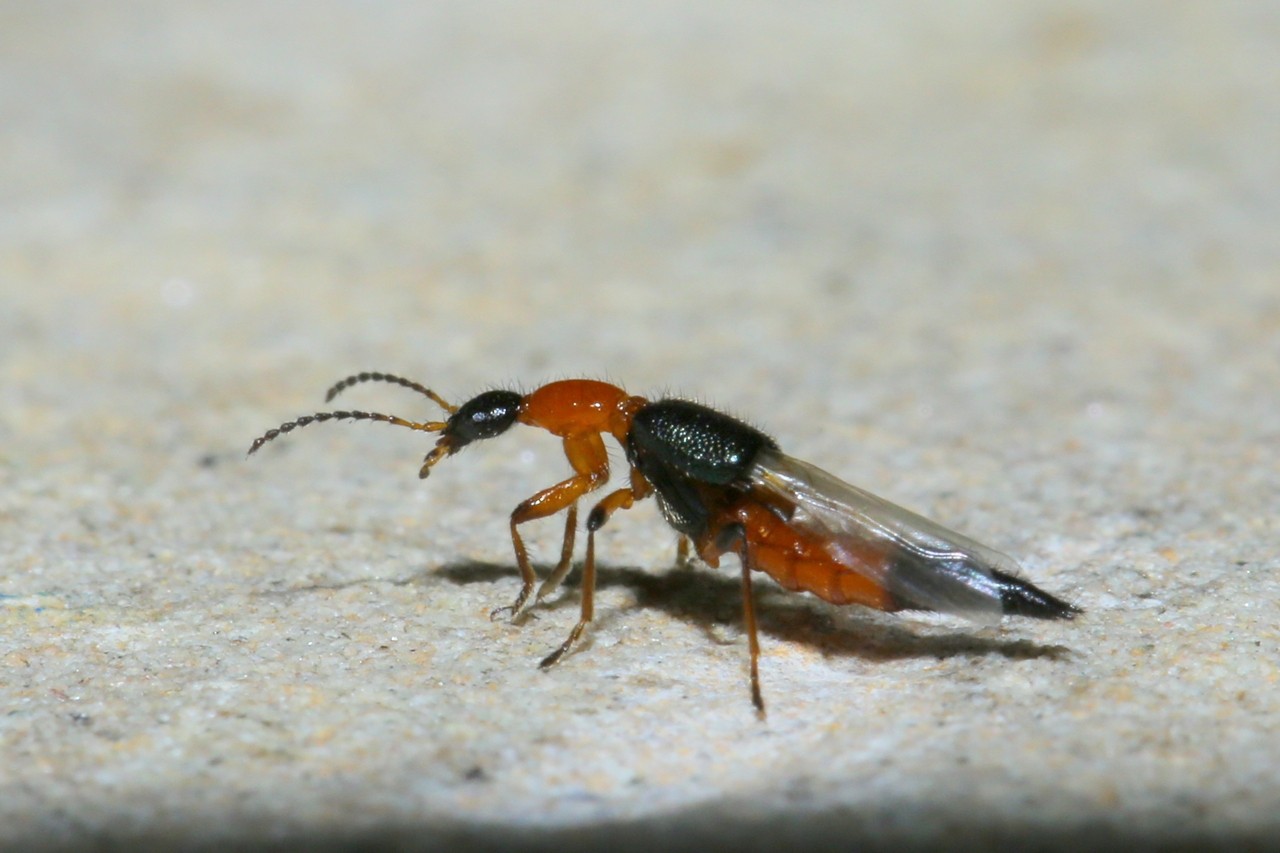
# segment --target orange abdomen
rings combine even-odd
[[[797,529],[762,505],[746,498],[729,511],[745,527],[749,558],[754,569],[766,573],[786,589],[807,591],[826,601],[836,604],[858,604],[881,610],[897,609],[889,592],[865,575],[832,557],[823,539]],[[870,567],[887,558],[884,554],[868,550],[865,554],[854,554],[852,558],[865,560]]]

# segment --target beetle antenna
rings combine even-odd
[[[339,393],[352,386],[360,383],[374,381],[396,384],[418,392],[426,396],[439,405],[447,412],[451,414],[457,411],[457,406],[448,403],[435,392],[416,382],[399,376],[380,372],[366,371],[346,377],[329,388],[325,396],[326,403],[333,400]]]
[[[408,428],[413,430],[431,432],[440,432],[445,429],[447,422],[441,421],[415,422],[395,416],[375,412],[355,411],[333,411],[318,413],[297,418],[268,431],[254,441],[246,455],[252,455],[263,445],[281,435],[302,427],[331,420],[366,420],[383,422]]]

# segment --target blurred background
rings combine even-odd
[[[0,162],[5,368],[29,377],[52,354],[110,369],[125,326],[131,342],[153,348],[150,368],[177,382],[224,374],[232,352],[248,393],[278,393],[275,377],[327,377],[350,366],[386,365],[466,393],[478,384],[588,373],[736,398],[765,381],[798,392],[781,405],[808,405],[812,389],[826,389],[842,419],[863,419],[895,392],[940,403],[929,414],[945,418],[953,397],[983,395],[990,407],[1027,392],[1079,393],[1072,381],[1104,364],[1117,385],[1153,370],[1181,370],[1201,382],[1196,363],[1231,361],[1246,372],[1254,358],[1234,323],[1275,323],[1276,111],[1275,14],[1269,4],[1061,3],[858,4],[605,4],[588,11],[566,3],[156,3],[10,5],[3,15]]]

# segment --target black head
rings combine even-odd
[[[442,440],[447,439],[452,452],[474,441],[495,437],[507,431],[517,419],[523,397],[514,391],[494,390],[480,394],[458,408],[448,419],[442,434]]]
[[[459,407],[450,409],[450,416],[444,424],[435,446],[426,456],[419,470],[419,478],[426,478],[435,464],[445,457],[453,454],[471,442],[495,437],[507,431],[518,417],[523,396],[513,391],[494,390],[482,393]]]

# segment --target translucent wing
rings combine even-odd
[[[907,609],[923,609],[954,614],[987,624],[997,621],[1005,610],[1008,581],[1016,582],[1017,564],[1012,558],[924,517],[845,482],[815,466],[771,449],[761,453],[751,473],[752,486],[778,497],[793,508],[789,523],[820,533],[831,557],[887,589]],[[880,559],[866,559],[868,553],[879,555]]]

